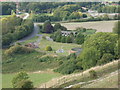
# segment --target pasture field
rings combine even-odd
[[[71,43],[62,43],[50,41],[42,39],[40,42],[39,47],[41,48],[38,50],[43,50],[44,51],[46,47],[47,46],[51,46],[53,50],[54,51],[49,51],[49,53],[56,53],[54,52],[62,48],[64,51],[63,53],[58,53],[58,55],[67,55],[65,56],[69,55],[69,51],[73,48],[77,47],[81,47],[82,46],[77,44]]]
[[[23,44],[26,44],[34,42],[36,42],[38,38],[38,36],[34,37],[28,40],[26,40],[22,42],[19,43]]]
[[[117,22],[117,20],[112,20],[110,21],[98,21],[84,22],[66,22],[68,23],[60,22],[55,22],[57,23],[61,23],[62,26],[64,26],[69,30],[74,30],[79,27],[83,27],[88,29],[93,28],[91,29],[96,29],[98,33],[99,32],[112,32],[112,30],[114,26],[115,22]],[[42,23],[35,23],[38,24],[44,24]],[[52,25],[54,25],[53,23]]]
[[[45,52],[51,54],[56,54],[55,52],[60,49],[62,48],[64,51],[63,53],[57,53],[59,55],[69,55],[69,52],[72,48],[79,47],[80,49],[81,45],[76,44],[72,43],[63,43],[55,42],[47,40],[46,40],[42,38],[40,41],[39,46],[40,47],[36,49],[36,50]],[[20,43],[23,44],[23,45],[28,43],[35,42],[38,40],[38,37],[35,37],[29,40],[27,40],[23,42]],[[54,51],[45,51],[46,46],[51,46],[53,50]],[[41,34],[45,36],[50,36],[50,34]],[[88,33],[89,33],[89,32],[88,31]]]
[[[86,22],[80,22],[82,23],[78,22],[65,23],[61,23],[61,25],[65,26],[68,30],[74,30],[78,27],[82,27],[86,28],[90,29],[88,28],[96,29],[98,33],[99,32],[112,32],[112,28],[114,27],[115,22],[118,22],[115,20],[113,21],[100,21]]]
[[[48,81],[54,78],[61,76],[61,74],[55,73],[29,73],[28,75],[30,76],[30,80],[32,80],[35,87],[39,86],[39,85]],[[2,77],[2,88],[12,88],[12,83],[11,82],[14,76],[15,76],[15,72],[14,74],[3,74]]]

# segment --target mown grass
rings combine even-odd
[[[57,53],[59,55],[67,55],[65,56],[69,55],[69,51],[73,48],[77,47],[81,47],[81,46],[77,44],[71,43],[67,44],[69,43],[62,43],[50,41],[43,39],[40,41],[39,47],[41,48],[38,50],[42,50],[45,51],[46,46],[51,46],[53,50],[54,51],[49,51],[48,53],[56,54],[56,52],[57,50],[62,49],[65,51],[62,53]]]
[[[39,86],[39,85],[48,81],[52,79],[53,78],[55,78],[61,76],[61,74],[55,73],[29,73],[28,75],[30,76],[30,80],[32,80],[35,87]],[[12,81],[13,77],[17,74],[13,73],[15,74],[3,74],[2,77],[2,88],[12,88]]]

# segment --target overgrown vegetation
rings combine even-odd
[[[33,87],[33,83],[30,79],[29,81],[29,77],[27,73],[25,72],[20,72],[13,78],[12,82],[13,86],[13,88],[16,88],[25,89],[25,88],[29,90],[33,88],[34,86]]]
[[[2,18],[2,36],[3,34],[2,41],[3,48],[5,45],[9,45],[15,41],[20,39],[30,34],[33,30],[34,26],[32,21],[28,19],[26,20],[22,20],[21,18],[17,17],[15,16],[17,15],[13,15],[9,17]]]
[[[14,45],[16,46],[11,47],[7,50],[5,51],[5,55],[10,56],[12,56],[18,54],[28,54],[34,52],[35,50],[31,48],[19,45]]]
[[[64,74],[68,74],[72,73],[76,70],[80,70],[78,71],[89,69],[91,67],[95,66],[99,64],[99,65],[107,63],[115,59],[119,59],[116,56],[116,51],[114,50],[116,46],[118,38],[117,39],[117,34],[109,33],[104,33],[100,32],[102,33],[97,33],[93,35],[85,41],[84,45],[83,46],[84,49],[83,50],[80,54],[75,60],[75,57],[72,61],[71,58],[66,62],[61,65],[57,70],[59,72]]]
[[[8,2],[10,3],[6,2],[2,2],[2,3],[1,5],[0,3],[0,8],[2,4],[2,14],[1,12],[0,14],[5,15],[11,15],[13,10],[13,12],[16,12],[16,4],[13,2]]]

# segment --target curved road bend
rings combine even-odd
[[[23,42],[32,38],[36,36],[37,36],[37,35],[39,31],[39,26],[38,28],[37,24],[34,23],[34,28],[33,32],[29,35],[25,37],[20,40],[16,41],[19,42]]]

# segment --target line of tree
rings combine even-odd
[[[99,7],[98,10],[99,13],[119,13],[120,12],[119,9],[120,8],[117,4],[117,6],[110,6],[112,5],[108,6]]]
[[[57,23],[53,26],[49,20],[45,21],[43,25],[38,25],[40,29],[40,32],[45,33],[52,33],[58,30],[61,30],[66,31],[68,29],[66,27],[62,26],[58,23]]]
[[[32,20],[29,19],[25,20],[20,19],[22,18],[16,17],[16,15],[12,15],[12,16],[4,18],[2,18],[2,36],[3,34],[2,39],[2,45],[4,46],[9,45],[13,42],[22,38],[28,35],[33,31],[34,25],[32,21]]]
[[[34,13],[50,13],[54,11],[57,7],[62,7],[62,6],[66,7],[67,6],[68,8],[67,9],[75,11],[73,10],[78,9],[83,12],[86,11],[80,7],[85,7],[89,8],[93,5],[96,5],[100,3],[98,2],[20,2],[19,5],[19,9],[20,11],[24,11],[29,12],[34,11]],[[72,9],[70,6],[70,9],[67,5],[71,5],[72,5]]]
[[[80,32],[79,32],[75,34],[74,35],[71,31],[71,34],[66,36],[64,35],[62,35],[62,31],[60,30],[57,31],[53,34],[50,36],[53,40],[57,42],[68,43],[72,43],[83,44],[85,40],[85,35],[84,35]]]
[[[78,72],[88,69],[97,65],[102,65],[117,59],[120,58],[119,56],[118,58],[119,53],[118,52],[118,36],[117,34],[105,32],[106,33],[100,32],[98,33],[97,33],[93,35],[86,40],[83,45],[83,51],[79,54],[81,55],[76,56],[76,54],[72,54],[67,57],[67,58],[68,59],[64,58],[64,62],[56,69],[53,71],[58,72],[64,74],[70,74],[74,72]]]
[[[62,62],[62,64],[56,69],[53,71],[58,72],[64,74],[70,74],[74,72],[78,72],[88,69],[97,65],[101,65],[105,64],[114,60],[116,60],[120,58],[120,31],[119,27],[120,25],[120,21],[118,21],[115,25],[113,29],[113,32],[112,33],[108,32],[100,32],[95,34],[91,36],[84,42],[83,47],[83,51],[79,54],[81,55],[76,56],[76,54],[70,54],[66,59],[64,56],[64,62]]]
[[[13,2],[2,2],[0,5],[1,8],[2,6],[2,13],[0,13],[0,14],[5,15],[11,15],[12,11],[16,12],[16,4]]]

